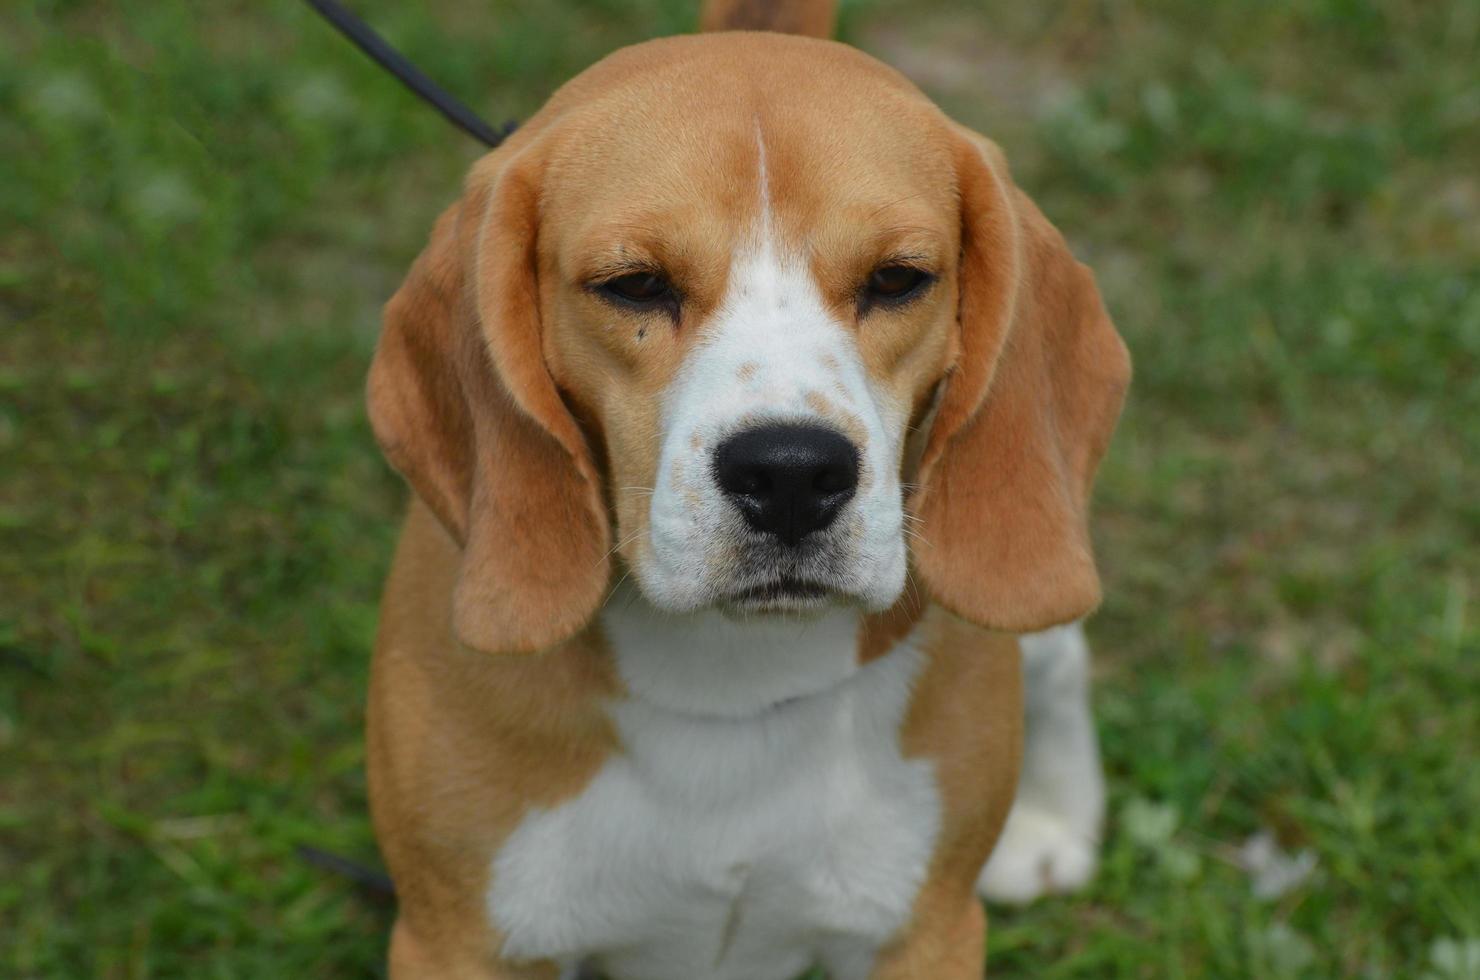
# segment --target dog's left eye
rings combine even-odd
[[[597,288],[599,292],[627,303],[642,306],[650,306],[672,303],[676,298],[673,288],[661,275],[648,272],[638,272],[616,277],[601,283]]]
[[[899,302],[907,299],[917,293],[934,278],[929,273],[909,265],[893,264],[879,267],[872,272],[867,283],[868,298],[875,301]]]

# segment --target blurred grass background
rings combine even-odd
[[[1002,142],[1023,183],[1092,265],[1137,361],[1137,385],[1100,486],[1096,526],[1109,599],[1096,621],[1097,708],[1113,790],[1105,870],[1087,894],[992,915],[993,977],[1382,977],[1456,980],[1480,976],[1480,615],[1480,3],[1425,0],[873,2],[845,5],[842,37],[906,70],[956,116]],[[380,462],[362,417],[361,388],[379,312],[478,150],[292,0],[18,0],[0,12],[0,911],[0,975],[8,977],[340,977],[380,973],[388,914],[294,855],[307,842],[373,861],[362,769],[362,703],[378,591],[405,491]],[[697,0],[355,2],[354,6],[436,77],[495,120],[526,116],[562,81],[618,45],[692,28]],[[1259,830],[1317,858],[1312,874],[1278,899],[1257,899],[1236,853]]]

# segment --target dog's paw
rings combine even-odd
[[[1086,885],[1094,875],[1098,861],[1098,841],[1086,833],[1076,830],[1060,816],[1038,807],[1020,803],[1012,809],[996,848],[978,880],[978,890],[987,900],[1007,904],[1026,904],[1046,894],[1072,892]]]

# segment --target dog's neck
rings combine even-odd
[[[617,587],[601,612],[600,621],[618,671],[630,696],[662,709],[693,716],[736,719],[758,716],[784,703],[821,694],[847,682],[860,669],[864,617],[858,610],[839,608],[808,617],[757,616],[749,619],[733,618],[714,610],[675,615],[656,610],[631,584]]]

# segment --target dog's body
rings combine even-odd
[[[535,660],[459,651],[438,611],[456,568],[456,546],[424,509],[413,509],[391,579],[372,696],[376,825],[402,896],[405,935],[397,935],[395,969],[417,976],[521,976],[527,973],[489,962],[495,949],[511,960],[546,960],[567,968],[591,958],[610,977],[661,980],[712,977],[793,979],[818,960],[839,978],[869,976],[882,948],[916,920],[918,937],[892,953],[899,966],[879,976],[967,976],[980,967],[983,924],[972,886],[1013,797],[1019,752],[1019,668],[1011,637],[981,632],[935,610],[902,641],[894,624],[859,625],[851,612],[813,623],[735,624],[715,615],[662,624],[638,597],[617,594],[595,630]],[[772,701],[783,683],[814,692],[738,717],[693,716],[645,699],[625,698],[616,664],[625,653],[638,659],[689,654],[713,669],[705,692]],[[739,645],[776,672],[730,663]],[[655,681],[671,697],[685,690],[685,677]]]
[[[370,778],[376,830],[402,900],[390,957],[393,977],[563,978],[589,966],[616,980],[790,978],[819,963],[835,978],[976,977],[985,931],[977,885],[1020,898],[1088,875],[1100,802],[1077,626],[1029,639],[1028,672],[1069,693],[1068,752],[1088,805],[1064,808],[1064,785],[1032,748],[1005,858],[981,874],[1014,800],[1022,751],[1022,665],[1016,635],[1083,616],[1099,595],[1083,521],[1089,484],[1118,412],[1128,363],[1087,276],[1032,205],[1011,189],[994,147],[952,125],[900,77],[853,51],[823,41],[744,33],[664,40],[617,53],[571,83],[475,172],[390,307],[370,386],[371,417],[386,453],[418,491],[386,590],[371,691]]]

